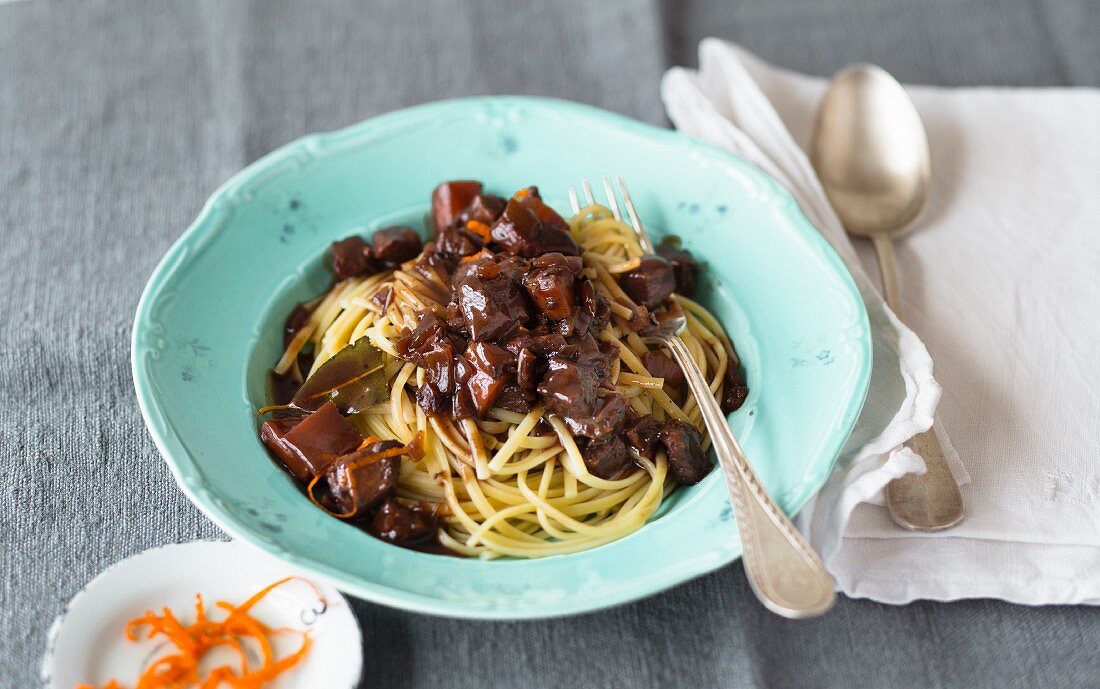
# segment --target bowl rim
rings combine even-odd
[[[316,150],[411,116],[420,116],[457,107],[530,106],[569,112],[651,138],[684,141],[722,157],[768,184],[771,191],[790,203],[790,213],[807,241],[816,246],[833,269],[857,309],[858,337],[851,338],[860,353],[853,391],[834,431],[820,453],[829,459],[820,463],[819,473],[812,482],[816,486],[787,510],[788,515],[796,514],[827,482],[863,408],[869,387],[873,352],[868,313],[853,277],[841,258],[805,215],[791,193],[770,175],[739,156],[680,132],[652,125],[597,107],[556,98],[524,95],[498,95],[443,99],[387,112],[335,130],[306,134],[265,154],[223,182],[207,200],[196,218],[172,244],[152,271],[137,305],[131,337],[131,371],[142,419],[183,494],[224,532],[333,584],[341,591],[375,602],[407,611],[461,619],[504,620],[556,618],[596,611],[644,598],[719,569],[740,557],[740,543],[670,566],[632,586],[625,586],[599,600],[563,601],[551,608],[525,607],[517,611],[467,606],[375,582],[366,583],[312,558],[303,557],[271,541],[256,536],[219,505],[204,477],[195,482],[184,476],[184,465],[194,468],[194,461],[182,446],[178,452],[171,448],[171,437],[158,429],[167,428],[166,416],[157,405],[153,385],[141,363],[149,347],[141,341],[142,328],[164,283],[169,279],[195,239],[209,231],[221,205],[273,167],[309,149]]]

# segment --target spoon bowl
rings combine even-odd
[[[911,225],[919,215],[927,200],[930,175],[930,153],[924,126],[912,102],[899,83],[885,71],[874,65],[858,64],[847,67],[837,74],[822,100],[815,123],[811,159],[829,198],[849,232],[863,236],[896,233]]]

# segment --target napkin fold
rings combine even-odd
[[[700,70],[674,68],[664,75],[660,92],[675,128],[744,157],[782,183],[848,266],[868,309],[874,340],[874,363],[867,403],[830,479],[797,520],[844,594],[892,603],[988,597],[1033,604],[1100,602],[1100,473],[1097,469],[1100,395],[1081,380],[1098,371],[1089,346],[1097,340],[1100,286],[1100,137],[1100,95],[1096,91],[908,88],[929,130],[933,161],[933,187],[929,210],[899,250],[905,324],[889,310],[863,266],[874,266],[873,253],[850,242],[804,152],[825,80],[772,67],[736,45],[709,38],[699,46]],[[885,485],[900,475],[924,471],[924,461],[903,443],[933,425],[946,457],[962,488],[968,514],[966,522],[941,534],[917,534],[896,528],[883,506]],[[925,340],[936,354],[947,392],[937,414],[941,394]],[[1071,301],[1061,277],[1068,277],[1081,292]],[[965,466],[950,439],[960,440]]]

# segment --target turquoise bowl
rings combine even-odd
[[[701,299],[725,325],[742,356],[752,394],[729,421],[762,481],[786,512],[794,513],[823,485],[861,409],[869,380],[871,348],[867,317],[849,273],[783,188],[749,164],[696,140],[585,106],[540,98],[493,97],[440,102],[391,113],[333,133],[305,137],[264,157],[225,183],[156,268],[139,303],[133,332],[132,363],[138,400],[152,436],[185,494],[223,530],[361,598],[413,611],[468,618],[517,619],[576,614],[640,598],[716,569],[738,558],[741,549],[726,490],[717,471],[695,487],[675,492],[645,528],[616,542],[582,553],[540,559],[486,561],[438,556],[393,547],[318,511],[267,454],[257,438],[257,409],[264,401],[265,373],[281,352],[281,322],[293,305],[324,291],[330,278],[323,264],[327,245],[336,238],[400,222],[421,227],[431,190],[441,180],[476,177],[501,194],[534,183],[551,203],[564,210],[569,186],[610,173],[624,175],[647,225],[655,235],[674,233],[707,264]]]

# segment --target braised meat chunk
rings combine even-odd
[[[387,268],[393,268],[416,257],[421,251],[421,241],[419,236],[412,228],[401,226],[396,226],[376,231],[372,237],[372,256]]]
[[[649,309],[644,306],[635,305],[630,308],[631,314],[629,320],[624,319],[624,325],[626,330],[637,333],[643,333],[655,327],[655,321]]]
[[[357,448],[363,439],[359,433],[341,414],[332,402],[328,402],[302,419],[278,419],[265,422],[261,428],[261,440],[295,478],[306,484],[335,459]]]
[[[402,358],[426,370],[428,381],[441,392],[448,395],[455,391],[457,384],[455,369],[455,358],[466,349],[466,342],[464,338],[450,330],[435,314],[428,313],[422,316],[414,330],[406,333],[396,342],[396,349]]]
[[[466,384],[478,414],[483,416],[509,383],[514,383],[514,375],[516,356],[502,347],[487,342],[473,342],[467,348],[464,357],[470,371]]]
[[[517,355],[517,384],[520,389],[529,391],[535,388],[545,371],[545,367],[540,361],[539,357],[532,348],[524,346],[519,348]]]
[[[373,294],[370,298],[370,303],[376,306],[383,312],[388,309],[392,302],[393,294],[393,290],[391,286],[386,286]]]
[[[680,246],[678,240],[666,237],[657,248],[657,254],[667,260],[672,266],[675,278],[675,292],[688,297],[694,296],[698,269],[698,264],[690,252]]]
[[[724,391],[721,406],[723,413],[728,414],[740,408],[744,403],[748,396],[749,390],[745,384],[739,370],[731,362],[728,366],[724,378]]]
[[[573,256],[567,257],[559,253],[548,253],[532,261],[532,268],[523,278],[523,284],[535,305],[547,320],[560,320],[570,317],[576,308],[575,299],[575,282],[582,265],[579,257]]]
[[[498,274],[494,277],[481,277],[492,273],[480,271],[462,280],[457,289],[457,303],[471,340],[481,341],[505,339],[519,331],[529,318],[524,292],[521,287],[508,276]]]
[[[562,230],[568,230],[568,224],[555,210],[544,202],[537,187],[531,186],[517,192],[514,197],[521,205],[529,210],[540,221],[551,225]]]
[[[501,390],[493,405],[505,410],[523,414],[530,412],[534,407],[538,399],[538,395],[534,392],[530,390],[524,389],[515,384],[507,383]]]
[[[561,416],[574,435],[595,438],[601,438],[621,431],[625,422],[628,405],[626,398],[618,394],[609,394],[599,399],[594,412],[590,414],[579,408],[571,411]]]
[[[566,255],[579,255],[579,250],[568,233],[563,220],[560,227],[552,223],[542,221],[532,210],[515,199],[511,199],[508,203],[502,215],[491,227],[491,239],[498,249],[523,257],[531,258],[550,253],[560,253]]]
[[[548,370],[542,382],[537,389],[544,399],[547,411],[561,415],[574,417],[587,415],[592,413],[596,401],[600,378],[594,367],[576,362],[558,355],[552,355],[548,361]]]
[[[591,280],[586,279],[580,283],[580,308],[575,311],[572,317],[559,322],[558,332],[566,336],[583,337],[590,334],[595,335],[602,331],[609,322],[611,313],[610,306],[607,298],[597,292]]]
[[[652,461],[655,457],[655,452],[660,441],[659,434],[663,425],[651,414],[639,417],[635,417],[626,421],[626,429],[623,433],[624,440],[642,456]]]
[[[463,226],[449,226],[438,232],[432,245],[434,251],[441,255],[457,260],[473,255],[481,251],[483,244],[481,238],[468,230]]]
[[[476,195],[465,209],[457,215],[458,223],[462,226],[466,226],[468,222],[473,221],[486,225],[490,225],[498,219],[504,211],[507,201],[499,196],[481,193]]]
[[[425,245],[423,253],[410,267],[410,273],[419,278],[423,278],[420,283],[434,301],[445,303],[450,299],[451,289],[447,287],[451,275],[456,267],[456,261],[438,252],[433,243]]]
[[[681,485],[694,485],[703,479],[709,471],[711,466],[709,459],[702,450],[700,434],[694,427],[676,418],[666,421],[659,434],[660,441],[665,447],[668,456],[669,470],[676,482]]]
[[[428,381],[416,391],[415,398],[418,406],[425,411],[428,415],[437,416],[450,412],[452,408],[451,397],[445,393],[436,385]]]
[[[435,535],[438,527],[437,518],[430,511],[414,509],[401,504],[395,499],[390,499],[381,505],[374,515],[369,527],[372,534],[381,539],[399,545],[413,545],[430,541]]]
[[[655,255],[648,255],[641,257],[639,266],[620,276],[619,283],[623,290],[635,302],[650,309],[656,308],[670,296],[675,290],[676,283],[672,265],[665,259]]]
[[[354,235],[332,243],[331,249],[332,255],[332,268],[335,279],[339,281],[375,272],[370,247],[363,238],[358,235]]]
[[[432,213],[434,228],[437,235],[452,225],[460,213],[467,208],[470,204],[482,191],[482,184],[476,181],[468,180],[460,180],[442,183],[432,193]]]
[[[651,376],[663,378],[665,385],[677,390],[681,389],[685,382],[685,378],[682,369],[671,357],[657,350],[649,350],[641,358],[643,364]]]
[[[395,456],[381,458],[374,461],[364,462],[382,450],[365,448],[337,460],[327,468],[325,474],[329,491],[341,514],[353,517],[365,516],[395,494],[400,470],[401,457]],[[390,446],[381,449],[401,447],[401,443],[394,441],[382,441]]]
[[[615,435],[587,442],[582,452],[582,456],[589,472],[598,477],[607,480],[616,480],[624,477],[637,468],[630,456],[628,449],[621,437]]]

